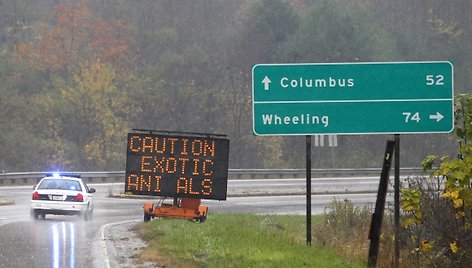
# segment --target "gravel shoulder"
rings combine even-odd
[[[112,225],[107,228],[104,233],[108,253],[109,265],[110,267],[131,268],[140,268],[161,267],[156,264],[147,262],[143,263],[139,262],[137,256],[146,246],[146,242],[139,238],[139,237],[135,230],[138,223],[136,222],[127,222],[129,223],[124,223]]]

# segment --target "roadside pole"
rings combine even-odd
[[[399,238],[400,232],[400,134],[394,134],[395,144],[395,162],[394,173],[395,171],[394,180],[394,223],[395,227],[394,232],[395,232],[394,237],[394,268],[399,268],[400,256]]]
[[[387,192],[388,188],[389,174],[393,155],[395,146],[395,141],[389,140],[388,139],[383,161],[382,169],[374,212],[372,216],[369,234],[370,246],[369,244],[368,265],[369,268],[375,268],[377,264],[377,259],[378,255],[382,224],[384,214],[386,199]]]
[[[311,245],[312,238],[311,237],[311,135],[306,135],[306,241],[307,245]]]

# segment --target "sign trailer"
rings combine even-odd
[[[202,220],[206,218],[207,208],[200,205],[200,199],[226,200],[227,190],[229,147],[229,139],[224,135],[205,134],[146,130],[133,130],[128,135],[127,144],[125,193],[136,195],[145,195],[167,197],[174,197],[174,203],[170,206],[163,206],[155,207],[151,204],[145,204],[145,212],[144,218],[147,222],[152,217],[160,217],[165,216],[179,218],[189,218]]]

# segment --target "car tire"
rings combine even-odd
[[[92,211],[91,211],[88,209],[84,212],[83,217],[84,221],[91,221],[92,219]]]
[[[87,207],[87,211],[86,209],[84,213],[82,216],[85,222],[86,221],[91,221],[92,219],[93,211],[89,208],[91,207]]]
[[[39,212],[36,210],[31,210],[30,213],[31,218],[35,220],[38,220],[39,218]]]

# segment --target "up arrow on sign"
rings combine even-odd
[[[264,90],[269,90],[269,86],[271,82],[271,80],[267,77],[269,76],[265,76],[263,80],[262,81],[263,85],[264,83]]]

